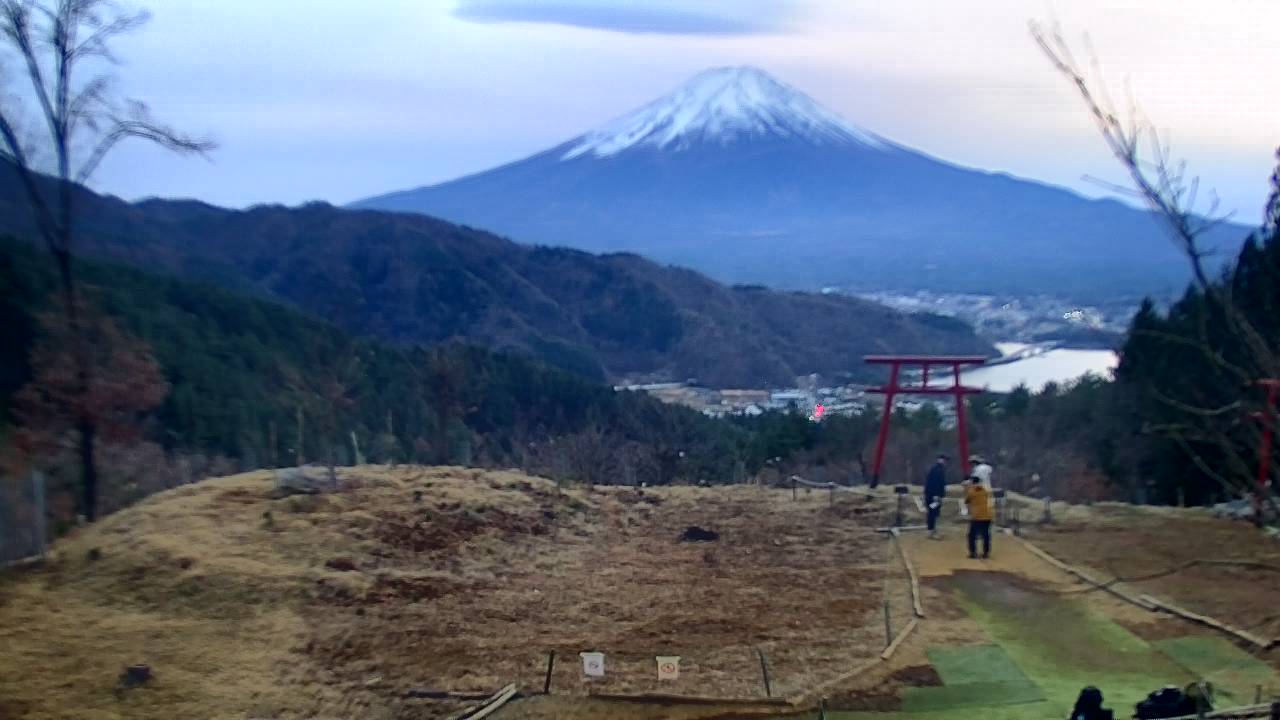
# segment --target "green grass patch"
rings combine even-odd
[[[1262,686],[1264,697],[1269,697],[1271,692],[1280,690],[1280,676],[1269,666],[1223,638],[1203,636],[1195,636],[1158,641],[1151,644],[1196,676],[1212,683],[1215,689],[1218,707],[1252,704],[1257,686]]]
[[[1033,720],[1066,717],[1083,687],[1097,685],[1118,717],[1130,717],[1135,704],[1163,685],[1187,685],[1197,675],[1179,662],[1107,618],[1094,614],[1074,598],[1046,592],[1001,573],[958,573],[949,580],[956,598],[984,629],[1005,659],[998,660],[987,650],[972,648],[966,652],[983,654],[967,658],[930,652],[930,658],[945,682],[942,688],[905,688],[901,713],[830,713],[828,717],[849,720],[1023,720]],[[995,680],[998,672],[1007,679],[1005,661],[1028,680],[1026,685],[999,681],[1000,689],[974,686]],[[975,681],[975,667],[980,675],[984,658],[988,663],[988,675]],[[988,698],[1003,697],[1001,703],[980,704],[985,691]],[[1029,687],[1035,688],[1042,700],[1032,702]],[[1024,703],[1012,704],[1024,690]]]

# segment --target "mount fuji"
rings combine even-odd
[[[569,246],[596,252],[628,251],[702,271],[722,281],[807,289],[836,285],[856,289],[1052,294],[1087,299],[1176,292],[1187,280],[1187,270],[1151,214],[1112,200],[1092,200],[1058,187],[946,163],[855,126],[796,89],[753,67],[705,70],[672,92],[611,122],[526,159],[441,184],[382,195],[357,202],[356,207],[423,213],[505,234],[525,243]],[[1242,241],[1248,229],[1221,224],[1210,244],[1225,245]]]

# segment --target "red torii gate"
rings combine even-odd
[[[892,366],[888,386],[867,389],[868,392],[886,395],[875,455],[871,487],[876,487],[879,482],[885,446],[887,440],[894,399],[897,394],[950,395],[955,397],[960,457],[959,463],[966,463],[969,455],[965,421],[964,395],[981,394],[981,389],[962,386],[960,377],[961,367],[967,365],[981,365],[987,361],[984,356],[928,356],[906,355],[876,355],[863,357],[866,363],[873,364],[886,364]],[[949,366],[953,381],[949,387],[929,387],[929,375],[931,366]],[[904,386],[899,384],[900,371],[903,365],[922,366],[922,377],[920,386]]]

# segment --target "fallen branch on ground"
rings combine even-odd
[[[1280,566],[1257,561],[1247,560],[1217,559],[1195,559],[1180,564],[1169,569],[1145,575],[1126,577],[1112,571],[1116,576],[1116,581],[1125,582],[1138,582],[1161,578],[1201,565],[1211,565],[1231,567],[1243,567],[1280,573]]]
[[[1024,538],[1014,535],[1030,551],[1061,570],[1077,577],[1098,589],[1103,590],[1121,599],[1148,610],[1154,611],[1155,607],[1147,601],[1113,586],[1114,580],[1107,582],[1101,581],[1089,574],[1056,558]]]
[[[489,699],[495,695],[489,692],[464,692],[415,688],[405,691],[402,697],[414,699],[446,699],[471,701]]]
[[[1251,643],[1263,650],[1269,649],[1278,642],[1275,640],[1267,640],[1242,630],[1225,624],[1213,618],[1192,612],[1145,594],[1142,598],[1149,602],[1158,609],[1227,633]]]

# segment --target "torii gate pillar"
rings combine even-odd
[[[955,398],[960,462],[965,463],[969,455],[965,416],[964,395],[980,394],[982,389],[963,386],[960,379],[961,367],[967,365],[980,365],[986,362],[986,358],[981,356],[925,356],[903,355],[876,355],[863,358],[868,364],[882,364],[890,366],[890,381],[885,387],[868,388],[868,392],[886,395],[877,444],[870,486],[874,488],[879,482],[885,446],[889,432],[893,403],[896,395],[903,394],[930,395],[951,395]],[[904,365],[922,367],[921,385],[900,385],[900,370]],[[930,386],[929,377],[931,367],[949,367],[952,383],[948,386]]]

